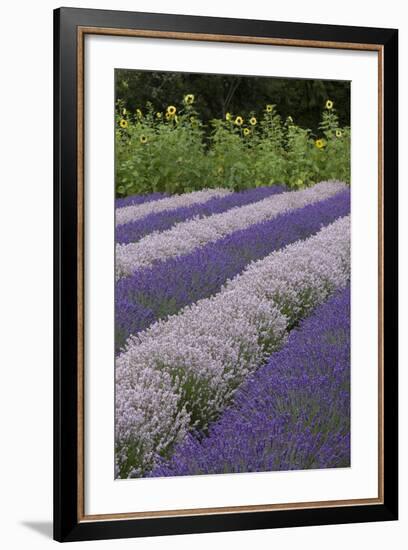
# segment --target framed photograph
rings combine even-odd
[[[397,216],[397,104],[398,30],[66,8],[54,12],[55,350],[54,393],[54,538],[66,541],[391,520],[397,519]]]

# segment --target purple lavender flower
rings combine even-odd
[[[116,333],[115,346],[117,352],[123,347],[129,335],[139,333],[155,321],[176,313],[184,306],[217,293],[225,282],[241,272],[250,262],[264,257],[270,253],[298,240],[304,240],[335,220],[349,213],[350,207],[350,192],[346,189],[335,196],[282,215],[270,220],[253,225],[246,229],[237,231],[218,241],[199,248],[187,255],[168,259],[148,268],[138,271],[131,276],[120,280],[116,283],[115,315],[116,319],[115,329]]]
[[[141,204],[134,204],[116,209],[116,226],[134,221],[145,217],[153,213],[158,213],[203,203],[214,198],[218,198],[234,194],[230,190],[222,188],[217,188],[213,189],[204,189],[187,193],[173,195],[168,197],[164,197],[158,200],[145,202]]]
[[[275,185],[273,186],[256,188],[240,192],[229,194],[220,198],[216,197],[211,199],[206,202],[161,212],[155,212],[148,215],[143,218],[116,227],[115,239],[116,243],[128,243],[135,242],[144,236],[155,231],[162,231],[168,229],[178,222],[184,221],[193,218],[199,218],[224,212],[234,207],[241,206],[259,201],[270,196],[281,193],[286,190],[284,186]]]
[[[119,208],[132,205],[141,204],[152,201],[162,199],[168,197],[169,194],[156,192],[151,194],[143,195],[138,194],[136,195],[132,195],[122,198],[117,198],[115,201],[115,208]]]
[[[231,407],[224,412],[218,421],[211,425],[207,433],[191,433],[178,445],[169,461],[161,459],[151,475],[155,477],[222,473],[345,467],[350,466],[350,287],[348,286],[315,310],[313,314],[292,331],[284,348],[271,356],[267,364],[254,373],[236,393]]]

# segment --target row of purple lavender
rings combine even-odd
[[[168,197],[168,194],[156,192],[157,193],[153,193],[144,195],[131,195],[127,197],[121,198],[117,198],[115,201],[115,207],[116,209],[132,205],[142,204],[153,201],[162,199]]]
[[[342,182],[322,182],[309,188],[293,192],[287,192],[279,193],[251,203],[231,208],[225,212],[213,214],[205,217],[188,219],[178,223],[164,231],[154,231],[135,242],[116,245],[115,269],[117,278],[122,278],[128,276],[141,269],[155,264],[165,259],[184,255],[190,253],[195,249],[219,240],[235,231],[242,230],[262,221],[268,221],[278,216],[330,197],[347,188]],[[132,206],[119,209],[116,216],[117,224],[143,217],[148,213],[154,212],[163,212],[165,208],[173,210],[178,206],[183,206],[205,202],[214,196],[221,197],[231,193],[220,189],[213,189],[169,198],[138,206]]]
[[[280,193],[286,190],[284,186],[275,185],[268,187],[262,187],[248,190],[237,193],[231,193],[221,197],[214,197],[204,202],[182,207],[175,209],[169,209],[162,212],[153,212],[142,218],[120,225],[116,229],[115,238],[115,242],[124,244],[129,243],[136,242],[144,236],[155,231],[163,231],[170,228],[177,223],[194,218],[201,218],[224,212],[234,207],[246,205]]]

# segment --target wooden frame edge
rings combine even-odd
[[[220,515],[225,515],[237,513],[269,512],[274,511],[291,511],[295,510],[331,508],[355,506],[378,505],[383,503],[380,498],[368,498],[366,499],[342,500],[289,503],[258,505],[237,506],[205,508],[181,509],[125,513],[99,514],[94,514],[84,515],[79,519],[79,523],[84,523],[96,521],[138,519],[168,518],[175,517],[186,517]]]
[[[384,48],[382,45],[378,52],[378,215],[378,326],[378,491],[378,495],[382,503],[384,502],[384,164],[383,160],[384,154],[383,137],[384,139],[383,93],[384,71]]]
[[[293,39],[261,37],[237,35],[198,33],[193,33],[178,31],[165,31],[134,29],[122,29],[106,27],[78,26],[78,36],[88,34],[149,38],[201,41],[266,45],[304,47],[339,49],[361,50],[370,51],[379,51],[383,46],[379,44],[362,44],[350,42],[343,42],[316,40]]]
[[[85,342],[84,325],[85,286],[84,282],[85,256],[85,242],[84,238],[85,232],[85,206],[84,145],[84,62],[84,34],[78,31],[77,52],[77,186],[78,190],[77,209],[77,248],[78,252],[77,271],[78,302],[77,306],[78,328],[78,357],[77,374],[78,378],[77,395],[78,402],[77,407],[77,428],[78,432],[77,451],[78,470],[77,487],[77,507],[78,521],[85,515],[85,504],[84,495],[85,489],[84,466],[84,440],[85,422],[84,407],[85,391],[84,368],[84,346]]]

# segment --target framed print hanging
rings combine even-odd
[[[60,541],[145,536],[397,519],[397,30],[66,8],[54,12],[55,325],[54,416],[54,537]]]

